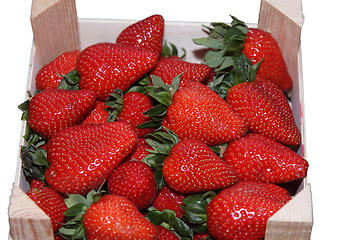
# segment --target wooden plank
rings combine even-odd
[[[277,41],[282,51],[290,75],[292,79],[296,79],[298,74],[297,59],[300,42],[301,29],[303,24],[304,18],[302,11],[302,7],[301,0],[261,0],[258,23],[258,28],[271,33],[272,35]]]
[[[80,49],[80,41],[79,37],[76,7],[75,0],[32,0],[31,21],[34,38],[34,43],[36,47],[40,64],[42,65],[46,64],[64,52],[76,49]]]
[[[10,231],[10,235],[13,240],[40,240],[38,239],[50,240],[54,239],[51,225],[51,221],[49,217],[37,206],[35,202],[30,199],[18,186],[14,186],[12,191],[12,195],[10,199],[9,213]]]
[[[313,224],[312,206],[311,189],[308,183],[298,194],[268,220],[266,228],[266,235],[265,240],[306,240],[310,239],[312,226]]]

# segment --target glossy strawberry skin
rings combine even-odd
[[[159,56],[160,56],[162,49],[164,30],[164,19],[160,14],[155,14],[137,22],[125,28],[118,36],[115,43],[122,44],[126,44],[137,47],[146,49],[152,51]]]
[[[265,78],[271,80],[279,86],[281,90],[290,90],[292,87],[292,81],[290,76],[288,72],[286,64],[280,49],[275,39],[271,35],[271,34],[260,29],[250,28],[247,35],[244,45],[244,54],[251,60],[253,64],[258,63],[262,58],[263,60],[257,73],[257,77]]]
[[[35,95],[30,101],[28,108],[28,123],[30,128],[46,139],[48,139],[55,133],[63,129],[79,124],[87,113],[91,110],[95,103],[96,99],[94,92],[90,90],[74,90],[52,89],[47,89]]]
[[[50,217],[53,231],[57,231],[61,226],[61,223],[65,223],[65,218],[64,214],[68,207],[65,205],[64,198],[58,193],[54,190],[50,188],[46,187],[36,187],[31,189],[25,194],[31,199]]]
[[[110,43],[98,43],[85,48],[80,54],[76,66],[80,78],[79,83],[79,89],[89,89],[95,92],[98,100],[104,100],[116,89],[120,89],[124,92],[136,81],[147,72],[154,67],[157,62],[157,55],[151,51],[134,47],[129,45]]]
[[[222,159],[232,167],[236,172],[240,180],[251,180],[272,183],[285,183],[306,177],[308,166],[308,162],[299,155],[276,141],[258,133],[251,133],[232,142],[227,146]]]
[[[200,140],[211,146],[229,142],[237,138],[242,136],[246,133],[247,129],[245,122],[240,118],[222,98],[213,91],[200,83],[192,81],[188,81],[182,83],[177,91],[172,98],[172,102],[167,111],[167,115],[163,121],[163,125],[176,133],[180,139],[191,138]]]
[[[176,215],[179,219],[185,213],[183,209],[179,206],[183,205],[182,199],[186,197],[188,195],[183,195],[178,193],[174,191],[166,185],[158,192],[158,193],[152,205],[152,206],[156,208],[157,210],[162,211],[165,209],[176,211]]]
[[[90,190],[99,188],[109,176],[112,172],[124,159],[131,151],[135,145],[136,141],[136,133],[127,125],[120,122],[110,122],[103,124],[90,124],[80,125],[65,129],[54,135],[48,142],[47,155],[50,166],[45,173],[45,179],[49,186],[61,193],[67,194],[76,193],[83,195],[87,194]]]
[[[207,207],[207,222],[208,230],[211,236],[218,240],[259,240],[264,238],[266,225],[267,220],[277,211],[288,202],[291,198],[287,191],[278,186],[273,184],[250,181],[239,181],[238,183],[228,188],[223,190],[211,201]]]
[[[199,140],[193,139],[185,139],[179,141],[172,149],[170,154],[164,161],[162,172],[165,180],[168,186],[175,191],[181,194],[190,194],[220,189],[231,186],[236,183],[238,179],[233,169],[225,163],[204,143]]]
[[[128,199],[140,210],[147,208],[154,200],[157,194],[156,184],[153,170],[146,163],[138,161],[128,161],[119,165],[113,172],[110,176],[108,180],[108,192],[111,194],[119,195],[124,197]]]
[[[108,108],[104,101],[101,101],[97,100],[92,110],[87,114],[85,118],[81,123],[82,124],[96,124],[103,123],[107,122],[109,115],[108,111],[104,110]]]
[[[247,124],[249,132],[253,132],[263,134],[284,144],[295,146],[300,144],[301,140],[301,134],[294,120],[293,114],[287,99],[283,92],[273,83],[270,80],[257,78],[254,82],[247,82],[241,83],[229,89],[226,98],[227,103],[231,106],[233,110],[241,116]]]
[[[149,154],[150,154],[147,150],[147,149],[151,150],[152,148],[145,140],[144,138],[137,138],[137,142],[132,152],[128,155],[124,161],[131,161],[129,160],[138,161],[142,161],[143,158]]]
[[[204,64],[194,63],[187,62],[176,56],[172,56],[167,58],[161,58],[155,67],[150,73],[150,75],[156,75],[160,77],[166,85],[171,85],[173,78],[178,75],[182,73],[181,82],[193,80],[191,81],[202,82],[207,81],[211,76],[212,72],[211,68]]]
[[[84,216],[85,235],[88,240],[102,239],[102,240],[125,239],[133,239],[156,240],[158,235],[156,227],[141,214],[133,203],[124,197],[110,194],[102,196],[99,201],[91,205]]]
[[[58,87],[62,79],[62,75],[64,75],[75,69],[77,59],[80,53],[77,49],[72,51],[66,52],[62,54],[49,63],[42,67],[37,74],[35,79],[36,83],[36,88],[41,91],[47,89],[53,89]]]
[[[150,117],[144,114],[144,112],[154,107],[152,100],[146,95],[142,93],[136,92],[128,92],[123,95],[123,107],[121,111],[118,116],[118,121],[123,121],[127,123],[133,127],[136,132],[138,137],[143,137],[147,134],[154,131],[154,128],[138,128],[137,126],[143,123],[150,121],[151,119]]]
[[[160,225],[156,225],[156,227],[158,231],[158,240],[179,240],[179,238],[172,232],[168,229]]]

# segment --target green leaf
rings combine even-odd
[[[205,63],[207,65],[212,68],[216,68],[217,67],[224,61],[223,57],[225,52],[225,50],[217,51],[213,51],[211,50],[207,52],[204,57]]]
[[[79,82],[80,78],[76,70],[72,70],[74,71],[71,71],[65,75],[62,75],[62,80],[59,85],[58,88],[59,89],[76,90],[80,89],[79,88]]]

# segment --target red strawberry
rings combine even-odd
[[[153,170],[146,163],[138,161],[128,161],[119,165],[110,176],[108,180],[108,192],[111,194],[119,195],[127,198],[140,210],[147,208],[154,200],[156,196],[157,192],[156,184]]]
[[[48,143],[47,156],[50,166],[45,173],[45,178],[48,185],[61,193],[69,194],[72,193],[78,193],[84,195],[93,189],[99,188],[114,170],[132,150],[136,142],[136,134],[127,124],[119,122],[111,122],[102,124],[90,124],[80,125],[65,129],[52,136]]]
[[[205,233],[201,234],[195,234],[193,240],[208,240],[212,239],[208,233]]]
[[[87,114],[85,118],[82,122],[82,124],[92,124],[103,123],[107,122],[109,115],[108,111],[104,110],[108,108],[104,101],[96,101],[95,105],[91,111]]]
[[[212,72],[211,68],[204,64],[195,63],[191,63],[183,60],[179,57],[175,56],[173,56],[166,58],[161,58],[155,67],[150,73],[150,75],[157,75],[163,80],[165,84],[170,85],[174,77],[182,73],[181,80],[182,82],[192,80],[192,81],[201,82],[207,81],[210,77]]]
[[[128,155],[124,161],[130,161],[128,160],[138,161],[142,161],[143,158],[149,154],[150,153],[146,150],[148,149],[150,150],[152,149],[148,143],[146,142],[144,138],[139,138],[138,137],[137,142],[132,152]]]
[[[95,92],[99,100],[104,100],[116,89],[120,89],[124,92],[143,75],[155,66],[158,58],[156,54],[148,50],[146,50],[127,45],[111,43],[98,43],[88,47],[81,52],[76,64],[77,71],[80,77],[79,84],[79,89],[89,89]]]
[[[179,238],[172,232],[168,229],[160,225],[156,225],[156,227],[158,231],[158,240],[179,240]]]
[[[204,143],[199,140],[191,139],[185,139],[179,141],[172,149],[170,154],[164,161],[162,171],[164,178],[169,187],[181,194],[186,194],[202,192],[224,188],[235,184],[238,180],[234,170],[224,162]]]
[[[186,81],[188,82],[183,82],[173,96],[171,105],[167,108],[167,114],[163,121],[163,126],[168,128],[176,133],[180,139],[193,138],[201,140],[208,145],[218,145],[232,141],[244,135],[247,130],[246,126],[243,120],[232,110],[228,104],[213,91],[200,83],[192,81]]]
[[[133,203],[124,197],[110,194],[102,196],[99,201],[91,205],[85,214],[83,224],[84,224],[86,239],[91,240],[99,239],[103,240],[124,239],[133,239],[156,240],[158,235],[156,227],[141,214]]]
[[[229,89],[227,94],[226,101],[231,105],[235,112],[239,114],[246,123],[250,132],[260,133],[276,140],[286,145],[296,145],[300,144],[301,138],[301,134],[295,123],[291,109],[286,97],[279,87],[269,80],[257,78],[254,82],[247,82],[241,83]]]
[[[27,192],[27,196],[31,199],[50,217],[53,231],[57,231],[61,226],[61,224],[65,222],[65,218],[64,213],[67,209],[63,197],[54,190],[47,187],[41,187],[39,188],[32,188]]]
[[[145,115],[144,112],[154,107],[152,100],[146,95],[142,93],[136,92],[128,92],[123,95],[123,104],[122,109],[118,116],[118,121],[123,121],[127,123],[133,127],[139,137],[143,137],[147,134],[154,131],[156,128],[138,128],[139,125],[149,121],[152,119],[150,117]]]
[[[45,182],[39,180],[35,178],[33,178],[30,183],[30,189],[37,188],[45,187],[46,186]]]
[[[255,133],[251,133],[230,143],[224,153],[223,160],[231,166],[236,172],[240,180],[252,180],[273,183],[285,183],[305,177],[307,173],[308,165],[307,161],[287,147],[286,147],[274,140],[260,134]]]
[[[28,108],[28,123],[30,128],[46,139],[49,139],[52,135],[60,130],[79,124],[87,113],[91,110],[95,103],[96,98],[94,92],[89,90],[74,90],[52,89],[47,89],[35,95],[30,101]]]
[[[246,56],[255,64],[262,60],[260,67],[256,75],[261,78],[266,78],[274,82],[279,86],[281,90],[290,90],[292,87],[292,81],[290,76],[287,70],[287,67],[280,49],[276,41],[271,34],[260,29],[250,28],[247,34],[245,42],[243,51]]]
[[[64,75],[75,69],[76,65],[76,61],[80,53],[77,49],[73,51],[65,52],[52,61],[41,68],[37,74],[35,79],[36,83],[36,88],[41,91],[47,89],[54,88],[58,88],[59,85],[62,79],[62,75]]]
[[[164,18],[160,15],[152,15],[129,26],[122,31],[116,39],[116,43],[121,44],[126,44],[150,50],[157,54],[157,56],[160,56],[162,50],[164,30]]]
[[[267,220],[277,211],[288,202],[291,198],[287,191],[278,186],[273,184],[250,181],[241,181],[233,186],[223,190],[211,201],[207,207],[207,224],[208,230],[211,236],[218,240],[259,240],[264,238],[266,225]]]
[[[183,195],[178,193],[174,191],[166,185],[158,192],[158,193],[152,205],[152,206],[156,208],[157,210],[162,211],[165,209],[176,211],[176,215],[179,219],[185,213],[183,209],[179,206],[183,205],[182,199],[186,197],[186,195]]]

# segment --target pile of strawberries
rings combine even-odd
[[[94,44],[81,51],[75,50],[64,53],[45,66],[36,75],[37,93],[18,107],[24,112],[22,118],[27,121],[26,146],[22,146],[21,153],[24,173],[31,186],[27,194],[51,218],[55,239],[214,239],[223,240],[264,238],[267,219],[291,199],[289,192],[283,186],[303,179],[307,174],[308,162],[294,151],[301,143],[301,134],[295,123],[286,93],[292,89],[292,83],[280,50],[276,42],[269,33],[254,28],[250,29],[241,21],[232,16],[232,24],[214,23],[204,29],[209,35],[205,38],[193,39],[194,43],[209,48],[202,63],[191,63],[178,56],[177,48],[172,44],[167,44],[164,38],[164,18],[160,15],[153,15],[129,26],[121,32],[114,43],[105,42]]]

